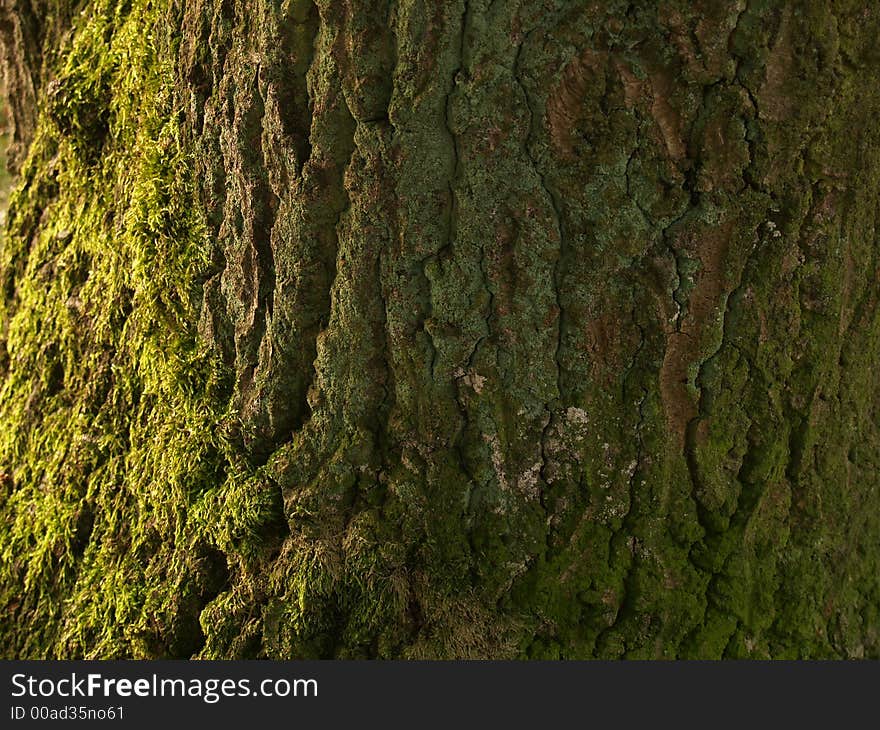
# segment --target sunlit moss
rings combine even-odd
[[[217,394],[224,374],[212,355],[196,338],[197,308],[209,247],[194,199],[189,154],[181,140],[173,100],[175,40],[163,18],[171,3],[142,1],[129,4],[94,3],[78,24],[57,76],[11,206],[0,255],[0,269],[11,295],[4,303],[6,373],[0,393],[0,470],[10,475],[13,487],[2,495],[5,518],[0,526],[3,562],[0,602],[15,616],[41,615],[41,621],[4,621],[4,644],[33,657],[54,655],[109,656],[180,653],[158,637],[182,635],[180,641],[199,641],[192,626],[173,627],[181,615],[197,616],[200,606],[180,606],[183,601],[203,601],[226,566],[201,565],[213,555],[201,536],[215,533],[210,516],[191,521],[188,507],[223,489],[231,446],[217,434],[217,423],[229,416]]]

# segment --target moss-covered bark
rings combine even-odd
[[[9,657],[880,657],[880,394],[874,368],[880,354],[880,49],[880,8],[863,1],[564,2],[560,0],[93,0],[79,4],[9,0],[0,12],[1,37],[10,84],[18,145],[27,150],[0,251],[3,297],[0,361],[1,640]]]

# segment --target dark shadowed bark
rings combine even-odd
[[[92,0],[70,10],[62,3],[6,0],[0,7],[0,36],[15,124],[15,167],[24,161],[3,244],[0,427],[3,641],[9,656],[400,657],[859,657],[880,655],[880,395],[874,367],[880,354],[880,121],[880,9],[867,1],[565,2],[558,0]]]

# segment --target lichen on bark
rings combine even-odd
[[[0,13],[0,29],[22,163],[0,252],[4,296],[0,318],[0,495],[2,550],[0,635],[10,657],[482,657],[575,658],[860,657],[880,655],[880,475],[877,462],[878,240],[880,10],[856,1],[593,2],[509,0],[95,0],[74,4],[17,0],[18,16]]]

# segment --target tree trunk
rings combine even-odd
[[[0,29],[21,168],[0,253],[0,464],[2,645],[15,657],[659,657],[880,657],[880,393],[874,368],[880,353],[880,50],[880,7],[855,1],[567,2],[560,0],[94,0],[77,4],[3,0]]]

